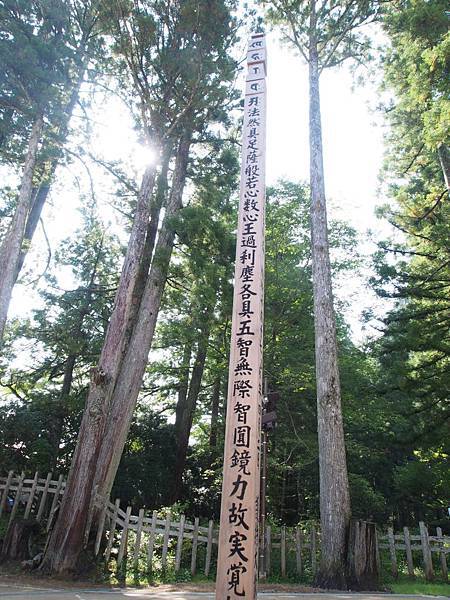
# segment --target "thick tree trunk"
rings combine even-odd
[[[171,503],[175,503],[179,500],[182,486],[182,479],[186,463],[187,454],[189,445],[189,439],[198,397],[200,391],[207,352],[211,322],[209,317],[206,314],[201,326],[201,331],[191,377],[189,384],[189,390],[183,402],[178,402],[176,410],[175,432],[177,448],[176,464],[175,464],[173,481]]]
[[[95,486],[101,496],[109,496],[121,457],[142,382],[153,338],[173,247],[175,232],[173,220],[182,206],[182,197],[185,184],[190,145],[190,137],[181,140],[178,150],[170,194],[163,223],[159,234],[149,275],[147,280],[134,327],[121,367],[111,399],[107,425],[98,459],[95,480]]]
[[[107,330],[98,365],[93,371],[86,405],[60,511],[49,541],[41,567],[44,572],[54,572],[59,573],[76,571],[83,544],[89,509],[93,493],[93,487],[100,446],[105,436],[104,429],[109,409],[110,398],[129,337],[133,318],[138,308],[135,296],[135,288],[138,278],[141,273],[140,267],[145,246],[150,210],[150,200],[153,191],[156,166],[148,167],[144,174],[121,276],[110,321]]]
[[[31,206],[33,187],[32,183],[36,160],[43,127],[43,116],[38,116],[33,125],[30,136],[27,154],[25,160],[18,201],[13,218],[0,249],[0,344],[2,339],[13,288],[16,278],[17,267],[22,247],[26,223]]]
[[[209,445],[211,450],[215,449],[217,447],[218,427],[218,423],[220,403],[220,398],[221,380],[220,375],[214,383],[212,394],[211,403],[211,420],[209,441]]]
[[[310,88],[309,92],[310,112],[309,118],[310,138],[311,231],[313,275],[316,373],[320,484],[320,506],[322,543],[320,568],[316,577],[316,584],[323,588],[346,589],[345,567],[346,563],[347,538],[350,515],[350,502],[341,403],[340,384],[337,357],[336,329],[333,302],[327,226],[327,221],[323,163],[317,41],[310,34],[309,77]],[[314,0],[311,0],[311,31],[315,32]]]
[[[348,572],[348,585],[351,590],[367,590],[374,591],[379,589],[379,577],[377,557],[377,547],[376,528],[375,524],[357,520],[352,520],[350,527],[348,549],[348,558],[347,562]]]

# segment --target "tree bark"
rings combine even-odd
[[[32,195],[32,183],[38,150],[43,128],[43,118],[41,114],[35,120],[30,135],[27,154],[25,160],[18,200],[14,215],[0,249],[0,344],[2,340],[13,288],[16,278],[17,266],[19,261],[27,218],[31,207]]]
[[[47,164],[44,164],[44,176],[41,180],[32,201],[25,228],[24,236],[20,254],[16,267],[14,283],[16,282],[21,270],[42,212],[43,207],[47,199],[56,170],[60,160],[61,150],[58,149],[57,156]],[[84,57],[80,65],[78,75],[66,105],[62,110],[63,116],[59,126],[58,136],[60,145],[65,141],[68,135],[70,120],[74,109],[79,97],[79,92],[85,75],[88,58]],[[82,49],[83,55],[86,49]]]
[[[316,584],[323,588],[346,589],[345,568],[346,564],[347,538],[350,516],[350,502],[341,403],[340,381],[338,368],[335,317],[334,313],[329,252],[323,162],[319,82],[319,66],[317,40],[314,36],[316,28],[315,0],[311,0],[311,9],[309,63],[309,104],[311,212],[311,232],[313,279],[318,429],[320,485],[320,503],[322,546],[320,567],[316,579]]]
[[[209,444],[211,451],[217,447],[218,427],[218,423],[220,403],[220,399],[221,379],[219,375],[214,383],[212,394],[211,405],[211,420],[210,431]]]
[[[177,454],[173,482],[171,503],[175,503],[179,500],[182,486],[182,479],[186,463],[187,454],[189,445],[189,439],[201,384],[206,358],[211,324],[210,317],[205,315],[202,325],[195,359],[189,384],[189,390],[183,402],[178,402],[176,410],[175,432],[177,448]]]
[[[448,146],[442,144],[438,149],[439,159],[441,164],[444,180],[447,188],[450,192],[450,152]]]
[[[190,135],[180,140],[170,194],[163,223],[158,238],[152,263],[131,337],[129,341],[111,399],[107,425],[98,459],[95,477],[95,486],[101,496],[109,496],[121,457],[142,382],[154,334],[161,301],[166,281],[175,235],[173,220],[181,208],[191,141]]]
[[[150,166],[144,173],[129,241],[120,280],[110,321],[106,333],[98,365],[92,372],[90,387],[66,486],[66,492],[41,565],[41,571],[59,573],[76,571],[83,544],[89,509],[93,493],[94,480],[100,448],[105,436],[104,430],[108,413],[111,395],[131,330],[131,323],[138,307],[135,292],[145,245],[150,211],[150,199],[153,191],[156,166]]]
[[[379,576],[377,560],[376,535],[376,529],[375,524],[357,520],[351,522],[349,537],[348,552],[348,585],[351,590],[367,590],[374,591],[379,589]]]

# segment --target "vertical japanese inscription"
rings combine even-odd
[[[240,196],[238,220],[233,309],[224,459],[216,600],[255,599],[256,594],[259,488],[259,454],[262,388],[262,355],[264,260],[265,172],[266,50],[264,34],[256,34],[250,37],[247,56],[247,72],[244,111]]]

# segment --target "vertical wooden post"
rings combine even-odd
[[[147,551],[147,562],[149,574],[152,571],[153,553],[155,537],[156,533],[157,517],[157,511],[153,511],[152,518],[151,527]]]
[[[16,514],[19,507],[21,494],[22,493],[23,483],[25,478],[25,474],[23,471],[19,479],[15,497],[10,516],[8,528],[11,523],[15,517]]]
[[[430,547],[428,534],[428,530],[424,523],[422,520],[419,524],[421,540],[423,558],[425,577],[429,581],[433,580],[434,576],[431,551]]]
[[[47,526],[46,530],[49,531],[52,525],[53,519],[58,506],[58,503],[60,499],[60,495],[63,482],[63,476],[60,474],[57,484],[52,502],[48,520],[47,522]]]
[[[117,522],[118,512],[120,505],[120,499],[116,499],[114,507],[113,514],[111,519],[109,535],[107,547],[105,554],[105,562],[108,563],[110,556],[113,544],[115,531]]]
[[[161,564],[162,570],[165,570],[167,566],[167,556],[169,540],[171,520],[171,516],[170,512],[166,515],[166,519],[163,540],[162,555]]]
[[[302,533],[299,525],[298,527],[297,525],[295,533],[296,547],[296,564],[297,574],[300,576],[302,573],[302,558],[301,554],[302,550]]]
[[[282,577],[286,577],[286,527],[282,525],[281,529],[280,542],[280,551],[281,569],[281,573]]]
[[[310,543],[311,565],[311,570],[313,575],[315,575],[317,570],[317,542],[316,527],[312,523],[310,533]]]
[[[213,528],[214,524],[212,520],[210,520],[208,525],[207,544],[205,564],[205,576],[208,577],[209,575],[210,567],[212,552],[213,532]]]
[[[415,577],[412,552],[410,535],[408,527],[405,526],[403,529],[404,535],[406,554],[408,573],[410,577]]]
[[[6,506],[6,503],[14,472],[10,470],[7,477],[0,504],[0,516],[1,516]]]
[[[36,472],[33,481],[31,490],[28,499],[24,515],[24,519],[28,519],[30,515],[34,497],[38,483],[38,472]]]
[[[395,541],[393,529],[392,527],[388,527],[388,539],[389,549],[391,561],[391,571],[394,578],[398,578],[398,569],[396,553],[395,546]]]
[[[180,568],[181,562],[182,551],[185,520],[185,515],[183,514],[180,518],[179,529],[177,543],[175,561],[175,572],[178,572]]]
[[[381,560],[380,556],[379,537],[378,531],[379,530],[375,529],[375,541],[376,549],[375,547],[376,557],[376,564],[378,573],[381,573]]]
[[[103,506],[100,517],[96,536],[94,552],[95,556],[97,556],[99,551],[102,538],[103,534],[106,517],[108,506],[108,500],[103,498]]]
[[[52,475],[52,474],[53,473],[49,472],[46,479],[42,493],[38,510],[37,516],[36,518],[38,522],[40,522],[44,514],[48,491]]]
[[[437,526],[436,530],[437,536],[439,540],[442,550],[440,553],[440,557],[441,569],[443,579],[447,582],[448,580],[448,572],[446,558],[446,554],[443,548],[443,539],[442,528]]]
[[[270,525],[266,525],[266,538],[265,545],[266,543],[265,559],[266,563],[265,565],[266,575],[269,575],[271,571],[271,551],[272,547],[271,532],[271,527]]]
[[[144,514],[144,510],[145,509],[141,508],[138,515],[138,520],[136,534],[134,553],[133,566],[135,572],[138,568],[139,562],[139,558],[141,542],[143,525]]]
[[[255,34],[250,37],[247,56],[247,72],[244,111],[240,196],[237,233],[234,294],[231,338],[222,495],[216,600],[256,599],[256,586],[258,551],[258,522],[260,477],[259,466],[259,451],[261,426],[264,256],[265,172],[265,104],[266,49],[264,34]]]
[[[192,544],[191,567],[191,574],[195,576],[196,570],[197,555],[198,541],[198,535],[199,519],[197,516],[195,519],[194,526]]]
[[[128,540],[128,532],[132,507],[128,505],[126,512],[119,549],[117,560],[117,566],[119,567],[122,562],[123,558],[126,553],[126,548]]]

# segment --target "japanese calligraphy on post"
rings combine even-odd
[[[238,220],[233,313],[231,339],[222,496],[216,600],[255,599],[256,591],[259,490],[259,456],[262,386],[262,354],[264,259],[265,150],[266,70],[266,48],[264,34],[255,34],[249,39],[244,111],[240,199]]]

